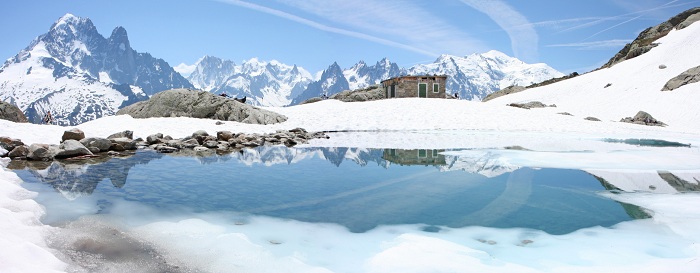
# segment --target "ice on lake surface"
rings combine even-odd
[[[370,268],[373,260],[385,265],[392,249],[409,256],[426,253],[405,253],[404,244],[429,248],[438,246],[442,256],[465,255],[467,249],[483,263],[482,251],[503,260],[495,263],[522,264],[536,268],[543,265],[518,256],[518,248],[552,246],[562,236],[575,244],[588,243],[605,242],[610,236],[625,240],[619,233],[655,229],[646,224],[625,229],[629,223],[646,222],[652,213],[646,209],[610,197],[627,188],[651,192],[697,192],[700,175],[686,172],[648,171],[628,173],[611,170],[587,170],[526,167],[503,163],[497,151],[426,149],[295,148],[264,146],[231,154],[167,155],[145,150],[128,157],[107,158],[88,164],[65,162],[40,163],[31,167],[13,166],[27,188],[38,193],[36,200],[46,207],[45,223],[83,232],[105,226],[104,230],[123,229],[134,242],[149,241],[151,245],[136,245],[144,253],[158,252],[158,259],[183,264],[183,268],[198,268],[207,271],[224,271],[233,267],[265,272],[283,267],[289,272],[314,271],[320,267],[341,272],[355,272],[353,257],[358,257]],[[663,234],[661,247],[653,240],[641,245],[665,258],[682,258],[686,256],[671,250],[683,247],[685,242]],[[199,259],[215,262],[205,265],[181,260],[203,250]],[[566,264],[582,262],[575,258],[561,256],[558,261]],[[556,257],[557,246],[541,250]],[[75,250],[75,241],[57,247]],[[242,253],[252,256],[239,261],[231,258]],[[212,244],[220,253],[205,255]],[[506,149],[499,153],[528,152]]]

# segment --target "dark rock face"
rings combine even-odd
[[[682,86],[700,81],[700,66],[697,66],[689,69],[677,76],[668,81],[664,86],[661,91],[671,91],[676,89]]]
[[[338,64],[335,62],[323,72],[321,77],[318,81],[310,83],[305,90],[294,99],[291,104],[295,105],[315,97],[319,97],[323,94],[330,95],[338,93],[344,90],[350,90],[349,83],[345,77],[342,70]],[[329,81],[332,85],[328,85]]]
[[[620,122],[623,122],[643,125],[654,126],[666,126],[666,124],[653,118],[650,114],[643,111],[639,111],[634,117],[627,117],[620,120]]]
[[[28,120],[24,113],[16,106],[7,102],[1,101],[0,102],[0,119],[2,119],[20,123],[24,123],[28,122]]]
[[[641,55],[651,50],[652,48],[657,46],[655,41],[667,35],[673,28],[680,29],[684,28],[700,19],[700,7],[696,7],[685,11],[656,26],[648,28],[640,33],[638,37],[631,43],[629,43],[604,65],[600,69],[611,67],[616,64],[625,60],[631,59]]]
[[[117,115],[128,114],[135,118],[166,117],[186,117],[215,119],[227,121],[234,121],[252,124],[272,124],[282,122],[288,120],[285,116],[269,111],[261,109],[203,91],[195,91],[188,89],[173,89],[156,94],[151,99],[128,106],[118,111]]]

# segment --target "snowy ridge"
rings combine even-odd
[[[209,56],[205,56],[196,63],[196,69],[188,78],[196,88],[218,94],[222,93],[234,97],[247,97],[247,103],[258,106],[282,106],[289,105],[292,99],[302,91],[312,80],[310,73],[302,68],[283,64],[275,60],[267,62],[252,58],[238,65],[231,61]]]
[[[146,53],[139,53],[131,48],[125,29],[121,27],[115,28],[110,37],[106,38],[100,35],[90,19],[67,14],[55,22],[47,33],[39,36],[13,58],[8,59],[0,69],[0,86],[2,90],[0,99],[16,104],[33,123],[40,123],[46,111],[51,111],[57,124],[73,125],[105,116],[112,115],[121,107],[145,99],[156,92],[177,87],[191,87],[190,83],[176,72],[163,59],[157,59]]]

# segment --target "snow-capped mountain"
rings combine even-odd
[[[300,94],[312,80],[311,74],[302,68],[295,65],[287,65],[274,60],[267,62],[253,58],[238,65],[231,61],[209,56],[205,56],[197,62],[195,70],[188,78],[196,88],[218,94],[223,93],[235,97],[247,97],[247,103],[258,106],[284,106],[289,105],[293,98]]]
[[[473,54],[463,57],[448,55],[442,55],[430,64],[419,64],[407,69],[407,75],[422,75],[429,74],[448,75],[446,90],[447,94],[458,93],[461,99],[479,100],[491,93],[512,85],[526,86],[556,77],[565,75],[543,63],[531,64],[525,63],[516,58],[508,56],[501,52],[493,50],[482,54]]]
[[[99,34],[90,19],[67,14],[55,21],[47,33],[40,35],[15,56],[7,60],[0,70],[0,98],[16,105],[25,113],[31,122],[39,123],[46,112],[51,111],[57,123],[64,125],[73,125],[115,113],[119,108],[144,99],[157,92],[168,89],[192,86],[186,79],[172,69],[168,63],[147,53],[139,53],[132,49],[125,29],[121,27],[115,28],[108,39]]]
[[[329,96],[345,90],[353,90],[380,83],[383,80],[402,75],[448,75],[448,82],[446,88],[447,94],[459,93],[460,98],[472,100],[479,100],[489,94],[512,85],[518,85],[525,86],[563,75],[562,73],[542,63],[534,64],[527,64],[514,57],[510,57],[498,51],[493,50],[482,54],[474,54],[463,57],[448,55],[442,55],[431,64],[419,64],[409,68],[402,68],[385,58],[371,66],[367,66],[363,60],[348,69],[340,71],[340,67],[335,63],[325,70],[322,77],[309,85],[302,95],[294,100],[292,104],[300,103],[308,99],[325,94]],[[343,84],[348,82],[348,88]]]
[[[324,94],[328,96],[338,93],[345,90],[349,90],[350,86],[348,81],[343,71],[338,64],[335,62],[322,72],[320,79],[317,80],[308,84],[306,88],[301,94],[294,98],[291,104],[295,105],[311,98],[318,97]]]

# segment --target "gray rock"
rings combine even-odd
[[[159,133],[155,133],[157,134],[154,134],[147,136],[146,141],[146,143],[150,145],[151,144],[155,144],[161,142],[162,137],[163,139],[163,134]]]
[[[330,99],[334,99],[346,102],[371,101],[376,100],[385,99],[385,94],[382,88],[378,85],[373,85],[368,87],[360,89],[354,90],[349,90],[343,91],[333,95],[331,95]]]
[[[65,141],[59,145],[59,152],[55,156],[55,158],[63,158],[79,156],[86,155],[93,155],[92,152],[78,141],[76,140],[70,139]]]
[[[187,148],[193,148],[200,145],[200,143],[195,139],[187,139],[189,140],[182,141],[180,142],[182,146],[182,147]]]
[[[544,103],[537,101],[530,101],[532,102],[522,103],[512,103],[508,104],[508,106],[526,109],[537,108],[542,108],[547,107]]]
[[[207,140],[201,145],[207,148],[217,148],[219,144],[218,141],[211,140]]]
[[[234,135],[232,132],[228,131],[221,131],[217,132],[217,139],[223,141],[227,141],[235,136]]]
[[[81,144],[82,144],[89,149],[96,148],[100,152],[104,152],[109,151],[110,148],[113,142],[108,139],[104,138],[88,137],[90,138],[84,138],[80,140]]]
[[[639,111],[634,117],[627,117],[620,120],[620,122],[623,122],[643,125],[654,126],[666,126],[666,124],[653,118],[651,115],[643,111]]]
[[[22,145],[16,147],[10,151],[8,152],[7,156],[11,158],[27,158],[27,157],[29,153],[29,149],[26,145]]]
[[[594,121],[601,121],[601,120],[595,117],[589,117],[591,116],[584,118],[585,120]]]
[[[34,160],[49,161],[54,159],[55,153],[52,152],[57,150],[53,149],[55,150],[50,149],[50,146],[46,144],[31,144],[29,147],[29,152],[27,156],[28,159]]]
[[[84,137],[85,139],[85,133],[81,130],[77,128],[72,128],[72,129],[65,131],[64,132],[62,136],[62,141],[64,141],[70,139],[81,141]]]
[[[526,90],[526,87],[514,85],[515,86],[510,86],[500,90],[487,95],[482,101],[483,102],[484,102],[503,96],[510,94],[517,93]]]
[[[18,107],[14,105],[4,101],[0,101],[0,119],[8,120],[13,122],[22,123],[27,123],[28,121],[27,117],[24,114]]]
[[[562,115],[573,116],[571,113],[565,112],[558,112],[560,113],[556,113]]]
[[[5,150],[10,151],[16,147],[19,146],[25,145],[21,140],[8,137],[0,137],[0,147],[4,148]]]
[[[112,142],[112,148],[110,149],[117,151],[121,151],[119,150],[112,149],[116,146],[114,144],[119,145],[125,150],[133,150],[137,149],[137,145],[136,141],[126,137],[115,137],[117,138],[112,138],[108,139]]]
[[[194,151],[199,152],[209,150],[209,148],[201,146],[198,146],[193,148]]]
[[[187,89],[174,89],[157,93],[148,100],[136,103],[121,109],[117,112],[117,115],[128,114],[135,118],[166,117],[186,117],[216,119],[226,121],[236,121],[251,124],[272,124],[282,122],[288,119],[284,116],[273,112],[248,105],[203,91],[194,91]]]
[[[170,153],[178,151],[179,149],[172,147],[164,145],[160,145],[162,146],[157,146],[159,147],[155,150],[158,152],[163,153]]]
[[[700,66],[696,66],[687,70],[679,75],[669,80],[664,86],[661,91],[671,91],[688,84],[695,83],[700,81]]]
[[[657,67],[660,69],[665,69],[668,67],[666,65],[662,64]]]
[[[107,139],[122,138],[134,139],[133,138],[133,131],[127,130],[121,132],[115,133],[107,137]]]
[[[111,147],[110,148],[111,151],[115,151],[119,152],[124,151],[126,150],[123,145],[122,145],[118,143],[112,143]]]

